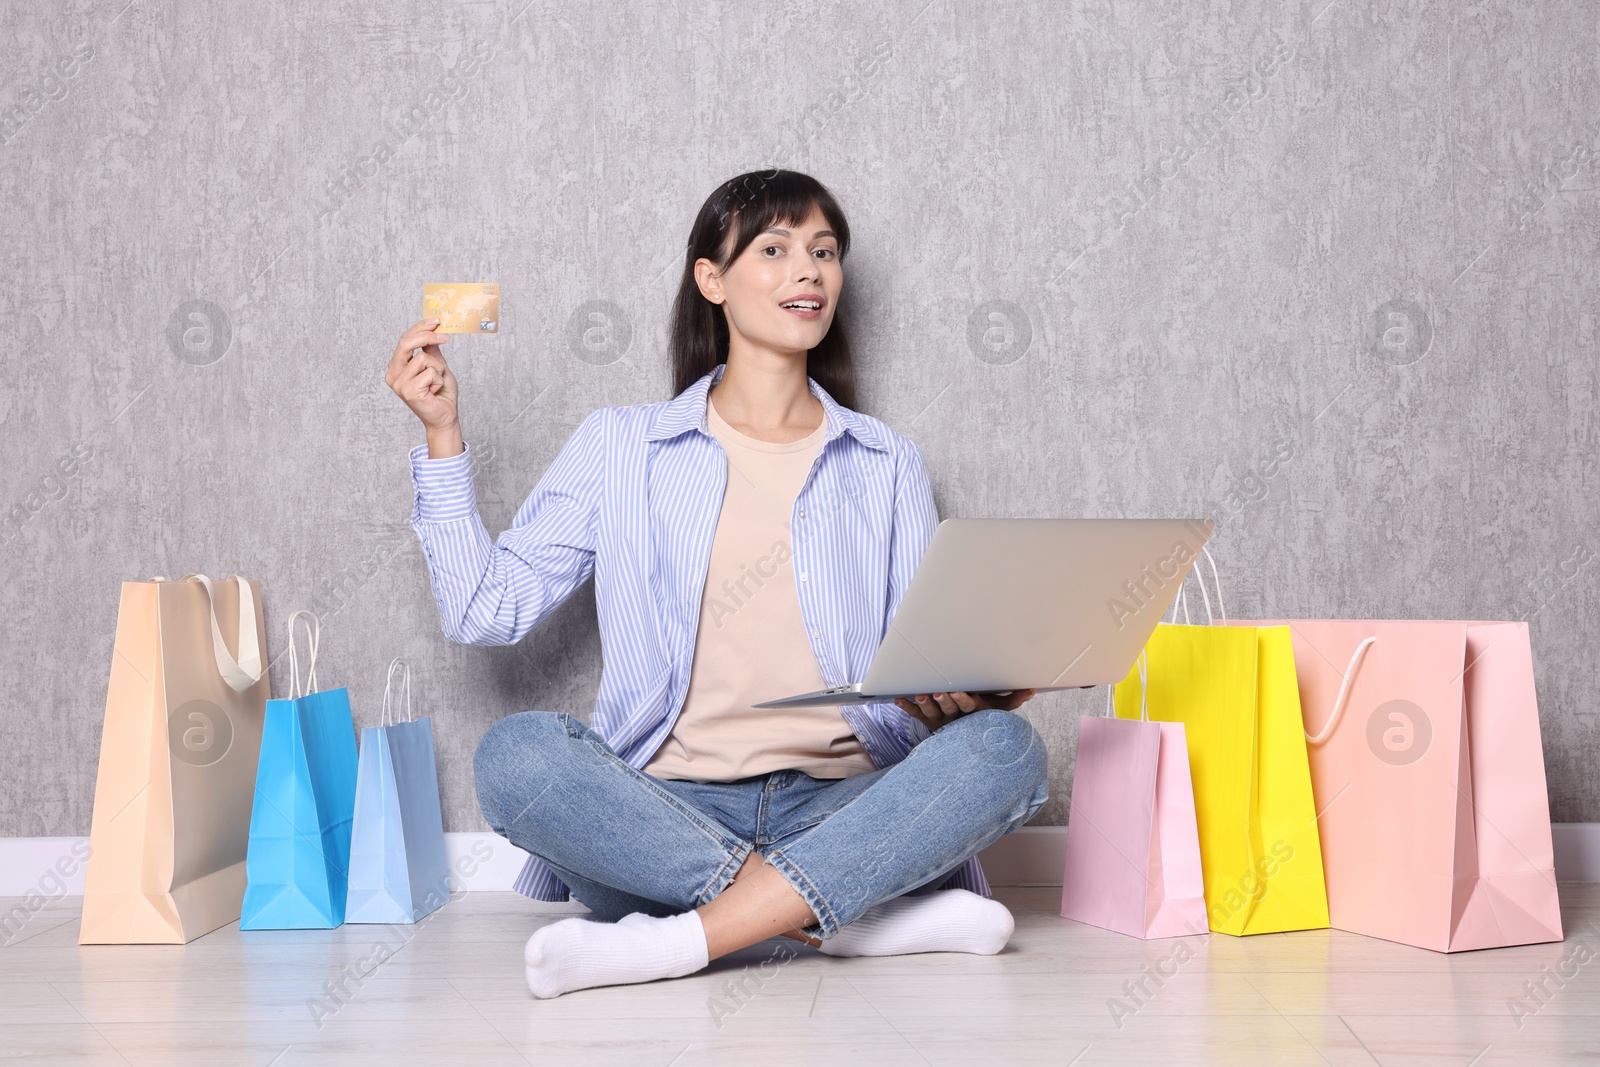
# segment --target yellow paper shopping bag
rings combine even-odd
[[[1323,928],[1330,924],[1319,836],[1289,626],[1174,625],[1162,623],[1148,641],[1148,716],[1152,721],[1183,722],[1187,737],[1210,930],[1237,935]],[[1114,690],[1117,713],[1120,718],[1140,717],[1140,680],[1134,671]]]

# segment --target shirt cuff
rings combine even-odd
[[[475,490],[472,474],[470,445],[465,445],[462,453],[451,457],[434,459],[428,457],[426,444],[414,447],[409,454],[415,497],[414,519],[424,522],[448,522],[469,518],[477,514]]]

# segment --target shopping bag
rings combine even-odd
[[[1193,785],[1210,930],[1239,935],[1321,928],[1329,926],[1321,851],[1295,675],[1295,662],[1288,627],[1213,626],[1209,599],[1197,565],[1193,573],[1206,601],[1208,625],[1159,624],[1147,645],[1149,661],[1148,714],[1152,720],[1184,723]],[[1138,679],[1131,673],[1115,690],[1117,712],[1123,719],[1139,716]],[[1214,561],[1203,551],[1211,565],[1219,612],[1226,623]],[[1183,594],[1173,601],[1173,616],[1188,607]]]
[[[176,582],[160,578],[122,584],[95,791],[79,944],[184,943],[238,918],[245,886],[245,848],[264,708],[269,691],[259,584],[236,576],[214,582],[193,573]]]
[[[379,726],[362,728],[352,830],[346,923],[413,924],[448,901],[450,892],[431,720],[411,718],[410,667],[398,658],[390,663]],[[403,668],[404,720],[398,718],[399,700],[393,699],[392,684],[396,667]]]
[[[1153,939],[1207,932],[1208,924],[1197,825],[1183,723],[1151,723],[1142,701],[1140,722],[1110,717],[1111,692],[1108,687],[1108,717],[1081,717],[1069,817],[1060,915],[1134,937]],[[1142,655],[1139,667],[1142,679],[1146,674]]]
[[[247,879],[240,930],[332,928],[343,923],[347,894],[347,878],[357,762],[353,723],[346,688],[318,691],[315,670],[320,628],[313,613],[299,610],[289,618],[290,689],[288,698],[267,701],[246,860]],[[310,663],[302,692],[294,637],[295,620],[308,619]]]
[[[1286,625],[1291,629],[1325,860],[1331,924],[1336,928],[1444,952],[1563,940],[1530,640],[1526,622],[1292,620],[1254,625]]]

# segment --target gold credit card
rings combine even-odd
[[[426,283],[424,287],[424,303],[423,318],[439,317],[440,321],[435,332],[454,334],[461,333],[492,333],[497,331],[499,315],[499,287],[497,283]]]

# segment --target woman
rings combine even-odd
[[[855,410],[851,351],[837,312],[850,231],[831,193],[807,175],[777,169],[732,178],[703,204],[690,236],[671,331],[677,397],[661,403],[599,409],[585,418],[504,533],[492,543],[477,513],[455,382],[429,318],[402,335],[385,380],[424,423],[427,443],[410,454],[417,501],[413,515],[447,636],[463,644],[515,644],[593,572],[605,663],[592,728],[566,713],[523,711],[494,724],[477,748],[474,767],[480,804],[490,827],[532,855],[518,888],[541,900],[579,899],[602,921],[571,917],[538,929],[524,951],[533,995],[695,973],[712,959],[782,933],[837,956],[929,951],[999,952],[1013,931],[1011,914],[990,896],[976,852],[1025,823],[1047,799],[1045,747],[1029,723],[1011,712],[1034,692],[936,693],[881,703],[773,711],[750,707],[765,700],[860,680],[938,521],[918,446]]]

